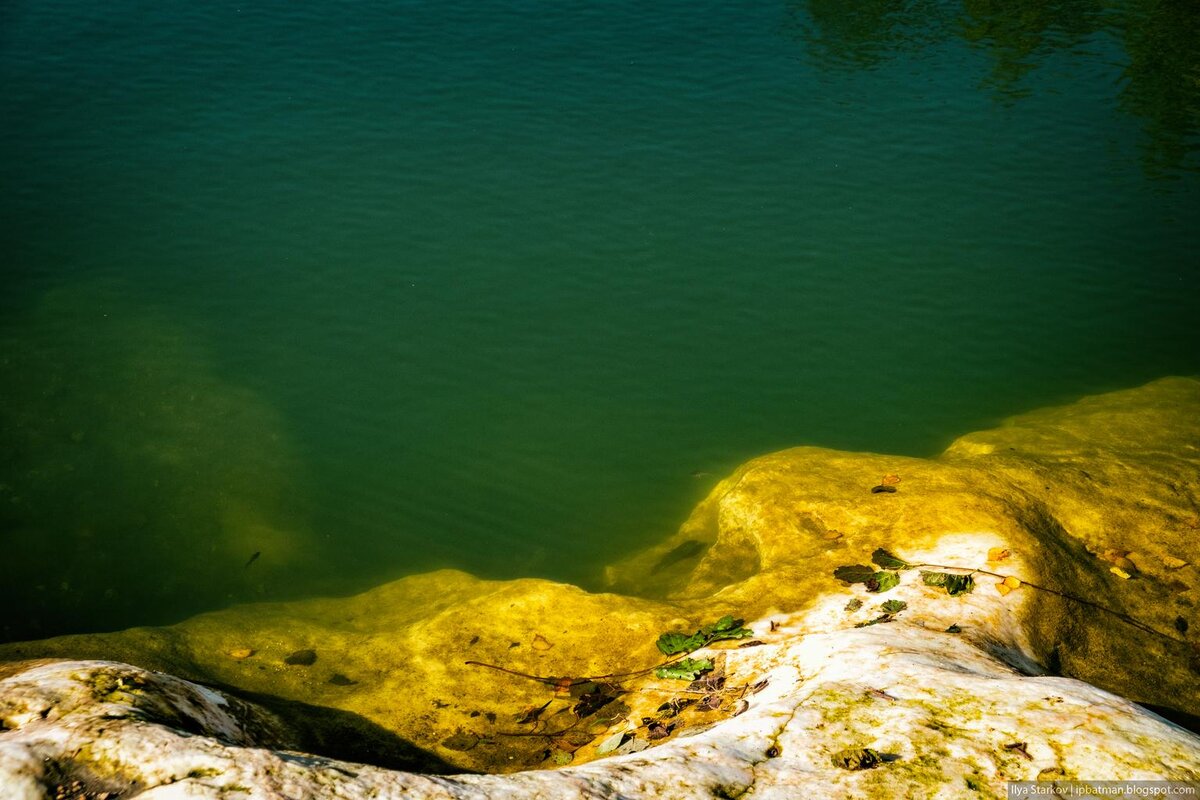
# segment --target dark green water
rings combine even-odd
[[[0,9],[2,317],[0,321],[0,539],[5,581],[0,639],[163,622],[235,601],[359,590],[399,575],[451,565],[489,576],[542,575],[589,584],[602,564],[669,533],[722,473],[754,454],[800,443],[924,456],[1010,413],[1200,368],[1200,181],[1200,12],[1194,2],[995,2],[531,3],[130,3],[101,4],[8,2]]]

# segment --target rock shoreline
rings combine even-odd
[[[610,569],[611,594],[538,580],[485,581],[451,570],[406,578],[354,597],[235,607],[173,626],[0,645],[0,784],[7,797],[275,798],[1000,797],[1011,779],[1174,779],[1200,782],[1200,737],[1147,708],[1189,725],[1200,717],[1200,380],[1172,378],[1014,418],[998,429],[963,436],[936,459],[917,459],[800,448],[756,458],[719,483],[672,538]],[[690,631],[725,614],[749,619],[754,639],[717,642],[692,654],[715,665],[706,685],[655,677],[657,635],[666,630]],[[833,578],[840,566],[867,565],[880,547],[906,564],[937,565],[974,579],[974,591],[954,595],[911,569],[895,569],[898,585],[881,592]]]

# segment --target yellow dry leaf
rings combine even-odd
[[[996,584],[997,591],[1003,596],[1020,587],[1022,583],[1019,579],[1013,576],[1008,576]]]
[[[1187,566],[1188,562],[1173,556],[1167,555],[1162,558],[1163,564],[1169,569],[1175,570]]]
[[[533,649],[541,651],[545,651],[552,648],[553,644],[539,634],[536,634],[532,642]]]
[[[839,530],[826,530],[822,537],[826,540],[836,540],[842,538],[843,534]]]
[[[1001,547],[995,547],[988,550],[987,560],[993,562],[1001,561],[1009,557],[1011,554],[1008,549]]]
[[[241,648],[235,648],[229,651],[229,656],[238,660],[243,660],[251,656],[256,652],[250,648],[243,647]]]
[[[1123,579],[1131,579],[1131,574],[1117,566],[1112,566],[1114,567],[1110,567],[1110,572],[1114,574]]]
[[[901,482],[900,476],[893,474],[888,474],[883,476],[881,481],[881,485],[895,485]]]

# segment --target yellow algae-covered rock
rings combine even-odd
[[[271,709],[304,745],[326,755],[421,770],[502,772],[579,765],[615,753],[644,766],[668,751],[706,760],[713,770],[690,776],[710,794],[662,791],[661,796],[698,797],[772,784],[782,793],[802,775],[822,775],[850,795],[895,778],[916,793],[950,777],[993,786],[1004,776],[1035,777],[1042,768],[1077,775],[1107,731],[1130,731],[1147,755],[1115,758],[1103,776],[1146,776],[1154,763],[1183,764],[1200,749],[1181,732],[1179,742],[1103,689],[1184,719],[1200,714],[1200,659],[1196,651],[1199,543],[1192,525],[1200,497],[1200,381],[1171,379],[1015,418],[996,430],[963,436],[938,458],[922,459],[797,448],[754,459],[718,485],[672,538],[608,569],[612,594],[598,594],[544,580],[484,581],[454,570],[409,577],[353,597],[233,607],[172,626],[0,646],[0,660],[56,658],[115,660],[215,686]],[[666,659],[654,643],[664,630],[688,634],[726,614],[753,621],[751,635],[696,652],[712,682],[694,687],[651,672]],[[575,784],[516,791],[525,775],[508,784],[487,784],[490,796],[589,796]],[[836,754],[867,749],[900,757],[851,774],[834,766]],[[836,569],[854,565],[891,574],[876,593],[833,577]],[[1051,735],[1056,726],[1080,723],[1095,729],[1086,747]],[[970,773],[946,772],[946,753],[973,753]],[[905,737],[868,722],[884,713],[915,734]],[[758,681],[769,672],[775,700],[755,706]],[[1042,705],[1074,692],[1073,712]]]
[[[959,598],[928,593],[922,585],[906,581],[894,590],[910,604],[888,624],[850,625],[868,610],[834,611],[856,588],[825,598],[812,613],[754,622],[755,647],[705,647],[694,654],[720,663],[721,676],[702,687],[642,675],[627,684],[625,719],[573,753],[553,743],[554,768],[509,775],[423,775],[287,752],[287,732],[272,714],[222,692],[118,663],[89,661],[24,662],[0,674],[0,782],[10,798],[37,800],[71,791],[162,798],[286,797],[439,800],[597,800],[610,797],[679,800],[749,796],[765,798],[942,797],[1004,796],[1009,782],[1054,776],[1064,780],[1175,780],[1180,790],[1200,786],[1200,738],[1114,695],[1069,678],[1024,676],[999,660],[972,632],[1000,633],[1007,610],[993,594],[959,608]],[[802,634],[812,615],[842,622],[826,632]],[[951,615],[964,623],[947,631],[932,627],[932,622]]]
[[[865,563],[875,547],[887,547],[907,557],[951,534],[977,534],[980,548],[956,566],[985,569],[992,550],[1006,550],[1022,559],[1019,571],[1010,560],[990,567],[1050,591],[1032,590],[1024,623],[1032,639],[1031,657],[1051,670],[1078,676],[1147,704],[1200,715],[1200,655],[1188,640],[1200,627],[1200,516],[1200,380],[1170,377],[1141,387],[1015,417],[998,429],[963,436],[937,458],[925,460],[797,447],[750,461],[717,486],[672,538],[608,570],[610,585],[616,591],[647,590],[669,600],[714,596],[752,616],[774,608],[797,611],[836,585],[830,573],[840,564]],[[1102,555],[1116,548],[1137,567],[1125,580]],[[904,482],[880,483],[879,475],[894,475]]]
[[[529,768],[543,763],[547,741],[516,722],[524,708],[541,705],[553,693],[552,684],[518,676],[595,676],[652,666],[662,659],[654,641],[679,615],[671,606],[624,596],[588,593],[576,587],[539,580],[484,581],[461,572],[447,570],[405,578],[354,597],[242,606],[199,616],[167,629],[140,628],[118,633],[70,636],[0,648],[0,659],[52,656],[117,660],[236,690],[268,705],[306,732],[314,748],[403,767],[500,771]],[[468,660],[505,668],[512,673],[469,664]],[[347,725],[359,731],[350,741],[343,734]],[[345,712],[321,716],[321,707]]]

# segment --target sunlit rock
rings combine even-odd
[[[923,796],[1003,795],[1005,780],[1048,778],[1200,778],[1200,738],[1131,700],[1192,726],[1200,710],[1200,664],[1195,647],[1198,544],[1193,528],[1200,486],[1200,381],[1172,379],[1013,419],[1001,428],[963,437],[938,458],[924,460],[801,448],[757,458],[718,485],[674,537],[609,570],[615,594],[596,594],[544,580],[484,581],[454,570],[413,576],[349,598],[234,607],[173,626],[5,645],[0,659],[99,659],[109,663],[12,663],[0,689],[0,779],[33,794],[71,779],[150,788],[145,797],[217,797],[243,786],[260,796],[429,797],[730,797],[752,790],[757,797]],[[698,685],[655,676],[660,632],[694,630],[726,614],[750,620],[752,637],[714,643],[688,656],[712,663]],[[838,566],[871,565],[881,547],[896,557],[895,588],[875,593],[832,577]],[[170,715],[183,691],[245,710],[231,716]],[[115,669],[130,689],[87,700],[86,688]],[[921,572],[971,575],[974,590],[953,595]],[[102,734],[113,771],[73,754]],[[199,690],[147,668],[212,687]],[[166,763],[149,748],[180,754]]]

